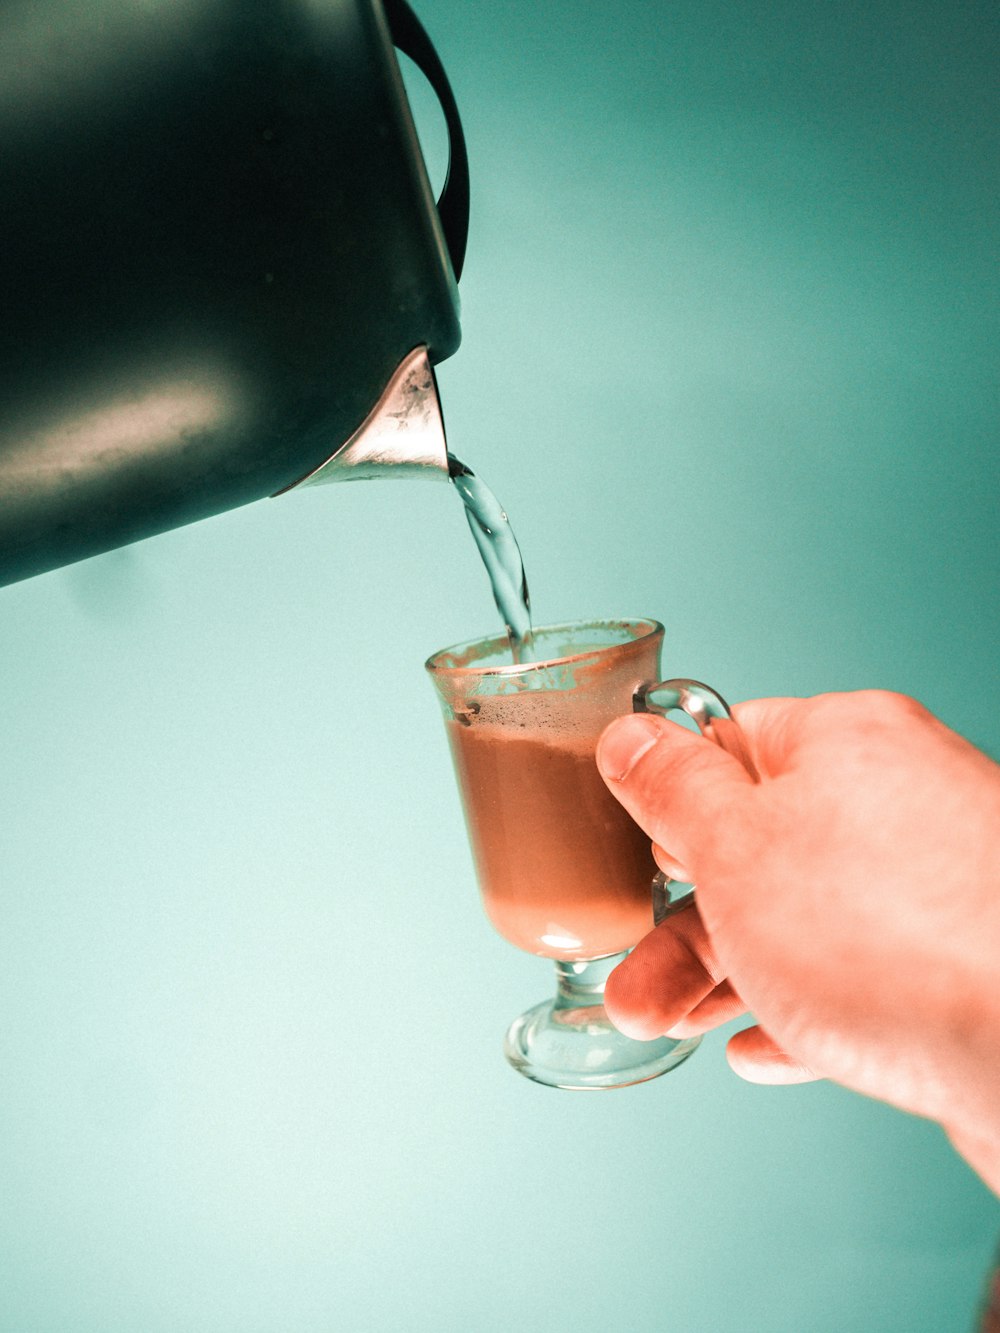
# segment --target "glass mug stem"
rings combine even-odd
[[[560,1010],[584,1010],[591,1006],[602,1003],[606,981],[614,967],[626,956],[625,952],[597,959],[576,961],[555,960],[557,983],[557,995],[555,1007]]]

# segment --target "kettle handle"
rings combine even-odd
[[[414,62],[428,80],[441,105],[449,135],[449,162],[445,183],[437,207],[456,280],[460,278],[464,263],[469,227],[470,197],[469,172],[466,145],[456,102],[442,64],[425,30],[406,0],[383,0],[383,5],[394,45]]]

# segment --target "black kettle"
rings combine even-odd
[[[41,0],[4,10],[0,33],[0,584],[9,583],[314,480],[421,472],[447,477],[447,455],[432,366],[454,352],[460,341],[458,290],[468,230],[468,168],[460,120],[444,71],[419,21],[403,0]],[[394,49],[405,51],[424,72],[442,104],[450,139],[449,175],[440,200],[432,196]]]

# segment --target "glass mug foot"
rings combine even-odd
[[[605,983],[611,971],[627,954],[622,953],[594,960],[574,962],[556,961],[557,991],[555,998],[535,1006],[512,1022],[504,1041],[504,1056],[518,1072],[537,1083],[566,1090],[599,1090],[626,1087],[655,1078],[680,1065],[699,1045],[700,1037],[677,1040],[665,1037],[640,1042],[624,1036],[609,1021],[602,1002]]]

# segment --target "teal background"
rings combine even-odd
[[[499,1054],[505,1023],[550,990],[548,967],[496,939],[480,911],[436,704],[421,667],[430,650],[495,627],[483,572],[450,488],[417,483],[323,488],[255,506],[3,591],[0,627],[4,687],[0,709],[0,1328],[6,1333],[507,1330],[795,1333],[968,1331],[1000,1228],[1000,1207],[933,1127],[825,1084],[782,1090],[746,1086],[729,1073],[719,1032],[675,1075],[606,1097],[552,1093],[516,1077]],[[472,157],[474,220],[463,292],[465,345],[439,373],[452,447],[494,485],[516,523],[540,619],[647,613],[667,624],[666,673],[704,677],[731,698],[876,686],[907,690],[992,753],[999,752],[995,5],[861,4],[418,0],[462,105]],[[414,90],[432,173],[440,177],[441,133],[424,93]]]

